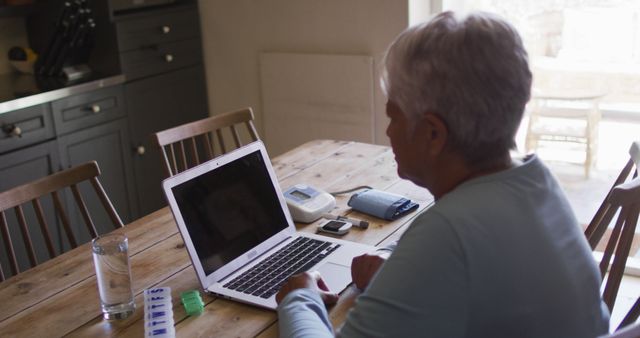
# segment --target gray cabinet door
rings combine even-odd
[[[114,121],[57,138],[60,151],[60,160],[62,167],[66,168],[93,160],[97,161],[101,171],[99,179],[111,201],[125,224],[138,216],[134,195],[133,173],[131,169],[131,146],[128,135],[128,128],[126,118]],[[83,196],[87,196],[86,201],[94,222],[99,233],[113,231],[113,226],[108,216],[90,185],[80,186]],[[84,242],[90,239],[88,232],[79,213],[75,212],[71,215],[73,226],[79,231],[78,242]],[[74,205],[69,196],[67,200],[69,205]]]
[[[147,214],[163,207],[166,203],[161,187],[161,181],[166,177],[163,160],[158,148],[151,141],[151,135],[156,132],[188,122],[200,119],[208,116],[208,107],[203,66],[196,66],[125,84],[125,94],[133,144],[137,147],[143,147],[145,152],[134,156],[134,166],[138,196],[138,203],[141,214]]]
[[[55,141],[50,141],[0,156],[0,191],[5,191],[17,186],[42,178],[59,170],[58,151]],[[49,258],[39,225],[30,203],[23,205],[29,229],[29,233],[34,245],[38,262],[43,262]],[[22,271],[30,267],[26,250],[22,242],[22,237],[18,223],[13,210],[9,210],[5,213],[8,223],[9,231],[18,260],[18,265]],[[62,246],[68,246],[63,238],[65,232],[61,232],[61,227],[57,222],[54,211],[51,196],[43,197],[41,202],[54,242],[56,253],[60,252]],[[2,266],[7,277],[11,275],[7,259],[4,250],[4,242],[2,242],[2,252],[0,256]]]

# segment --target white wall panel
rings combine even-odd
[[[260,83],[259,54],[265,52],[281,52],[303,54],[369,55],[373,57],[374,63],[374,139],[375,143],[388,143],[385,131],[388,121],[385,112],[385,97],[380,89],[379,82],[384,52],[393,39],[408,25],[408,0],[199,0],[210,107],[211,114],[215,114],[247,106],[253,107],[256,115],[257,128],[262,139],[266,136],[264,119],[268,117],[262,106],[262,87]],[[271,154],[271,146],[266,139],[265,143]]]
[[[332,139],[361,141],[370,143],[374,141],[374,80],[373,57],[358,55],[297,54],[292,53],[260,53],[260,71],[265,140],[269,147],[271,156],[275,156],[300,144],[315,139]]]

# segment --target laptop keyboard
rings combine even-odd
[[[280,288],[286,281],[289,276],[302,272],[307,270],[341,246],[339,244],[303,237],[299,237],[273,254],[268,258],[244,273],[225,284],[223,287],[243,293],[261,297],[266,299],[278,292]]]

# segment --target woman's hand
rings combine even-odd
[[[353,282],[360,290],[364,290],[368,285],[373,277],[377,272],[388,257],[390,255],[385,252],[378,252],[370,254],[366,254],[352,258],[351,273]]]
[[[291,292],[297,289],[306,288],[311,289],[319,293],[324,303],[328,305],[336,303],[340,295],[330,292],[330,291],[318,271],[313,271],[311,272],[306,272],[292,276],[288,280],[281,288],[276,297],[276,301],[278,304]]]

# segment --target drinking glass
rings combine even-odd
[[[135,309],[135,304],[132,289],[131,276],[128,252],[128,240],[126,236],[122,234],[107,234],[95,238],[92,242],[92,250],[102,310],[104,319],[110,320],[115,319],[124,319],[131,315]]]

